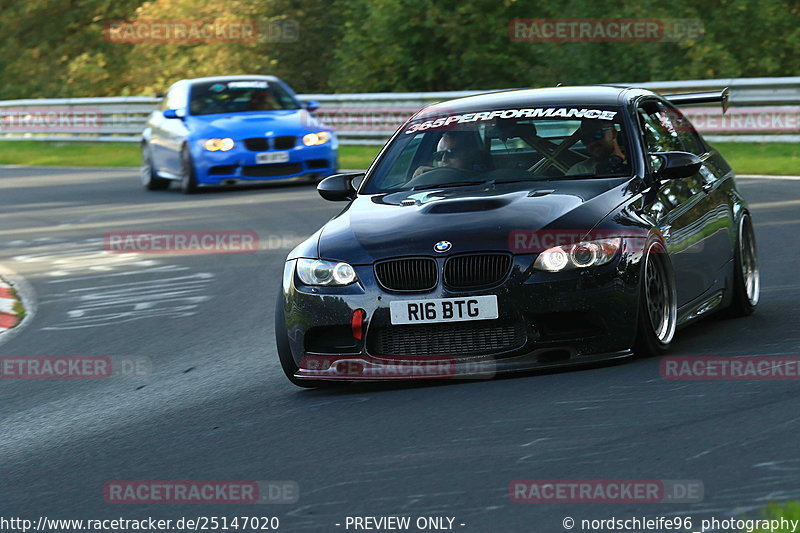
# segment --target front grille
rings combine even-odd
[[[375,272],[377,280],[383,288],[393,291],[411,292],[431,290],[436,286],[438,278],[436,261],[431,258],[405,258],[380,262],[375,264]]]
[[[264,137],[259,137],[255,138],[248,138],[243,141],[246,148],[251,151],[265,151],[269,150],[269,143],[268,138]]]
[[[270,177],[295,174],[302,172],[302,167],[300,163],[279,163],[277,164],[253,165],[247,165],[242,168],[242,175],[248,177]]]
[[[369,353],[374,355],[393,356],[450,356],[454,357],[484,355],[508,351],[521,347],[526,341],[525,330],[520,324],[490,322],[482,325],[475,322],[456,324],[403,325],[371,328],[367,337]]]
[[[273,144],[275,150],[284,150],[294,148],[296,141],[296,136],[278,136],[274,138]]]
[[[270,150],[270,138],[266,137],[257,137],[255,138],[248,138],[243,141],[246,148],[251,151],[265,151]],[[278,136],[273,138],[272,139],[272,149],[279,150],[286,150],[294,148],[296,141],[296,136]]]
[[[467,289],[488,286],[500,282],[507,274],[511,265],[511,257],[506,254],[476,254],[450,257],[446,262],[444,269],[444,281],[447,286],[459,289]]]

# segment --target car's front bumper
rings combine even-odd
[[[308,147],[300,145],[288,150],[282,150],[288,153],[288,161],[276,163],[259,163],[257,159],[259,153],[270,153],[246,150],[243,146],[238,146],[229,152],[211,152],[198,148],[193,158],[198,187],[260,183],[313,177],[322,178],[337,172],[338,168],[337,150],[334,144],[328,143],[324,145]]]
[[[400,294],[387,292],[379,288],[372,265],[355,266],[360,282],[347,287],[329,288],[304,286],[296,278],[293,261],[288,261],[284,278],[284,311],[291,355],[298,369],[295,375],[298,379],[356,381],[368,380],[485,378],[500,374],[536,369],[585,364],[630,356],[636,332],[639,285],[639,264],[624,255],[608,265],[591,270],[556,273],[537,272],[530,269],[536,255],[515,255],[510,275],[500,285],[488,290],[455,292],[440,285],[428,293]],[[437,343],[425,336],[426,325],[415,325],[408,341],[434,347],[424,353],[387,354],[375,340],[390,330],[394,334],[408,326],[391,326],[388,302],[392,300],[460,297],[486,294],[497,295],[499,319],[459,323],[463,335],[454,343]],[[474,342],[494,346],[499,334],[490,328],[515,327],[515,341],[481,353],[465,353],[454,346],[466,346],[464,338],[473,337]],[[362,340],[354,336],[351,323],[354,312],[359,309],[365,312]],[[447,326],[438,328],[448,340]]]

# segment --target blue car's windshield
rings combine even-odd
[[[190,115],[197,115],[221,114],[260,111],[300,109],[300,105],[294,98],[277,83],[264,80],[235,80],[223,82],[218,81],[201,83],[193,85],[190,92]]]

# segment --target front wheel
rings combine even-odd
[[[643,357],[661,355],[667,350],[676,330],[677,322],[677,302],[675,284],[670,260],[665,247],[658,241],[649,243],[643,262],[636,341],[634,347],[635,355]]]
[[[194,164],[188,148],[184,146],[181,152],[181,190],[186,194],[192,194],[197,192],[197,179]]]
[[[148,190],[162,190],[168,188],[170,184],[170,180],[159,177],[155,171],[152,160],[150,149],[147,145],[142,145],[142,162],[140,168],[140,179],[143,186]]]
[[[751,219],[748,213],[741,218],[734,262],[734,271],[732,291],[733,295],[731,306],[728,310],[728,315],[732,317],[741,317],[750,315],[755,311],[760,297],[760,275],[755,237]]]

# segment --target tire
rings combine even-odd
[[[194,164],[190,153],[188,147],[184,146],[181,151],[181,178],[180,183],[182,192],[185,194],[193,194],[197,192],[197,179]]]
[[[306,388],[313,388],[330,387],[336,383],[325,381],[318,381],[300,380],[293,375],[299,369],[292,356],[289,344],[286,326],[282,293],[279,292],[276,303],[275,314],[275,328],[276,346],[278,355],[282,369],[285,375],[290,382],[299,387]]]
[[[732,292],[732,302],[726,313],[728,317],[742,317],[751,315],[755,310],[758,304],[760,293],[760,275],[755,237],[751,219],[749,214],[745,213],[740,221],[734,263],[734,270]]]
[[[648,357],[661,355],[667,350],[674,336],[677,324],[677,302],[674,277],[670,260],[663,245],[657,241],[651,241],[647,247],[647,252],[644,257],[641,274],[641,283],[637,324],[637,333],[634,345],[634,354],[639,357]]]
[[[159,177],[153,168],[152,157],[150,153],[150,148],[146,145],[142,145],[142,163],[140,167],[140,179],[144,187],[148,190],[160,190],[167,189],[170,184],[170,180]]]

